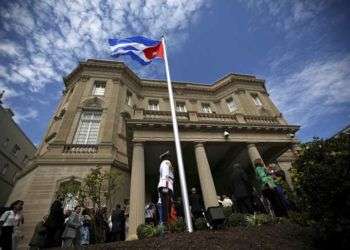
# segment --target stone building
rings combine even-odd
[[[10,108],[5,108],[2,106],[1,97],[0,99],[0,207],[4,206],[15,184],[16,174],[20,172],[24,167],[34,156],[36,149],[32,143],[13,119],[13,113]]]
[[[88,60],[80,63],[64,80],[65,88],[59,105],[50,123],[45,137],[31,166],[23,173],[14,190],[10,199],[20,198],[25,201],[25,231],[30,232],[34,226],[48,210],[57,190],[72,178],[78,180],[86,175],[92,167],[99,166],[108,171],[117,171],[123,175],[123,188],[116,194],[115,203],[120,203],[125,199],[130,199],[129,239],[136,239],[136,227],[144,221],[144,206],[146,201],[154,198],[157,194],[156,187],[158,179],[159,155],[168,149],[175,155],[170,108],[166,83],[162,80],[141,79],[124,64],[120,62],[97,60]],[[230,74],[209,85],[184,82],[173,82],[184,162],[188,187],[196,187],[201,190],[206,207],[217,205],[217,194],[229,194],[230,190],[229,176],[232,163],[237,162],[249,172],[253,160],[260,158],[266,163],[275,162],[287,173],[294,156],[291,150],[296,142],[294,134],[300,127],[293,125],[288,125],[280,112],[270,99],[265,86],[265,81],[250,75]],[[175,193],[180,194],[177,173]],[[176,169],[176,156],[173,160]]]

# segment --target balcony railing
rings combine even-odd
[[[279,123],[276,117],[264,116],[257,116],[245,115],[244,118],[246,122],[246,123],[259,124],[279,124]]]
[[[260,125],[274,125],[281,124],[279,120],[274,116],[261,116],[238,114],[240,113],[234,114],[228,114],[206,113],[200,113],[192,111],[187,112],[177,112],[176,114],[179,122],[183,121],[196,122],[207,122],[230,123],[244,123]],[[171,121],[171,111],[158,111],[150,110],[138,109],[135,114],[135,119],[140,120],[167,120]]]
[[[148,110],[144,110],[143,115],[144,115],[144,119],[161,119],[166,120],[171,119],[171,112],[169,111],[160,111]],[[189,120],[189,117],[187,112],[176,112],[177,118],[180,120]]]
[[[197,113],[198,122],[199,121],[211,121],[228,122],[237,122],[237,119],[235,115],[224,114],[208,113]]]
[[[92,144],[65,144],[63,148],[63,153],[68,154],[94,154],[98,152],[98,145]]]

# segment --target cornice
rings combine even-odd
[[[64,82],[67,87],[71,83],[74,78],[79,78],[79,74],[81,74],[85,70],[89,70],[100,71],[106,73],[118,73],[118,76],[112,76],[113,78],[117,77],[123,79],[128,78],[140,86],[140,89],[156,88],[157,90],[162,89],[167,89],[167,85],[165,80],[149,79],[142,79],[137,76],[131,69],[122,62],[102,60],[89,59],[85,62],[80,62],[76,68],[69,74],[64,78]],[[236,74],[231,73],[227,75],[216,81],[212,84],[174,81],[172,82],[175,93],[178,91],[180,95],[184,92],[192,91],[199,92],[203,92],[207,95],[214,95],[224,87],[230,84],[249,83],[257,84],[262,86],[266,90],[265,85],[265,81],[261,79],[258,79],[254,76],[250,75]],[[85,72],[83,78],[90,77]]]

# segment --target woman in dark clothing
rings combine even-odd
[[[43,221],[38,222],[35,228],[33,235],[29,244],[30,247],[28,248],[31,250],[35,250],[45,248],[47,247],[47,229],[45,225],[45,223],[48,217],[49,216],[45,215],[42,220]]]
[[[58,198],[52,204],[50,209],[50,213],[46,222],[45,225],[47,228],[47,247],[60,247],[62,244],[61,239],[61,235],[63,231],[64,227],[64,219],[65,221],[64,214],[63,205],[61,200],[62,199]]]

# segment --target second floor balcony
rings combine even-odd
[[[299,129],[299,126],[292,125],[288,125],[281,116],[262,116],[248,115],[239,113],[231,114],[205,113],[193,111],[186,112],[176,112],[179,126],[187,128],[192,127],[215,128],[215,127],[224,128],[230,128],[253,129],[274,130],[282,130],[294,133]],[[133,117],[127,121],[128,125],[133,126],[156,126],[162,127],[171,125],[171,111],[161,111],[141,109],[136,109]]]

